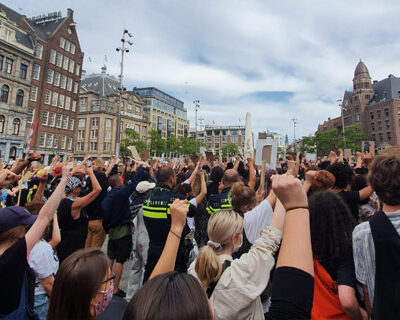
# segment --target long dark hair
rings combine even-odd
[[[344,259],[352,256],[352,232],[356,224],[355,220],[347,206],[341,198],[335,194],[329,191],[321,191],[312,195],[309,201],[310,224],[312,248],[314,257],[326,268],[334,269]]]
[[[179,273],[174,271],[159,275],[148,281],[145,284],[133,297],[128,305],[122,320],[205,320],[212,319],[210,308],[205,292],[201,287],[198,281],[192,276],[185,273]]]
[[[47,320],[70,319],[90,319],[95,318],[90,315],[90,303],[101,286],[108,270],[108,263],[105,255],[100,249],[82,249],[75,252],[65,259],[61,265],[56,275],[51,297]]]

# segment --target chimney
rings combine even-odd
[[[73,16],[74,12],[71,8],[68,8],[67,11],[67,17],[71,18],[71,20],[73,20]]]
[[[106,75],[106,71],[107,69],[105,65],[101,68],[101,72],[102,76],[105,76]]]

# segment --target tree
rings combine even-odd
[[[161,154],[166,152],[166,140],[162,139],[160,134],[155,130],[151,130],[149,133],[150,137],[150,153],[158,155],[162,155]]]
[[[237,145],[233,144],[227,144],[227,145],[221,148],[221,152],[223,156],[225,156],[230,157],[238,154],[239,153],[239,149],[238,149]]]
[[[354,152],[361,151],[362,145],[362,141],[366,140],[368,138],[367,137],[363,131],[361,125],[359,124],[355,124],[349,126],[345,128],[345,136],[346,148],[350,149]],[[342,148],[343,146],[343,139],[340,139],[341,143],[339,144]]]
[[[131,155],[131,151],[127,148],[130,146],[135,146],[138,152],[140,152],[146,149],[146,143],[142,140],[140,138],[139,134],[133,129],[126,129],[125,132],[125,138],[121,141],[120,148],[120,153],[123,158],[132,156]]]
[[[175,137],[177,136],[168,136],[166,140],[166,147],[167,153],[171,154],[175,154],[178,153],[179,147],[179,140]]]
[[[315,136],[311,135],[307,136],[305,136],[301,139],[300,144],[300,150],[303,154],[308,153],[315,153],[316,151],[316,140]]]

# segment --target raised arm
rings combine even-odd
[[[186,223],[186,218],[188,211],[187,200],[183,200],[175,199],[170,208],[171,214],[171,227],[164,248],[160,257],[154,269],[151,274],[149,279],[151,279],[157,275],[171,271],[175,270],[174,269],[177,253],[179,246],[183,229]]]
[[[236,161],[235,162],[233,169],[237,171],[238,171],[239,165],[241,160],[239,155],[235,156]]]
[[[59,227],[57,214],[55,214],[53,218],[53,222],[52,237],[49,243],[52,247],[53,248],[54,248],[60,243],[61,239],[61,235]]]
[[[200,155],[200,158],[199,158],[195,167],[192,173],[188,179],[187,179],[189,184],[191,184],[196,175],[199,170],[199,169],[201,162],[202,158]]]
[[[318,171],[310,170],[306,172],[306,179],[303,185],[303,188],[305,191],[307,193],[311,187],[313,182],[315,178],[318,173]]]
[[[38,188],[33,199],[34,202],[41,202],[43,197],[44,191],[48,176],[46,172],[40,173],[42,174],[37,175],[38,180],[39,178],[39,183]]]
[[[255,189],[256,179],[254,164],[254,159],[250,158],[247,158],[249,169],[249,177],[248,186],[254,190]]]
[[[21,180],[21,176],[9,170],[5,169],[4,169],[0,171],[0,187],[6,186],[9,184],[17,182],[20,178]]]
[[[90,193],[85,196],[74,201],[71,208],[71,212],[81,208],[85,207],[93,201],[100,193],[102,189],[93,171],[93,167],[89,167],[85,170],[91,181],[92,189]]]
[[[65,166],[62,170],[62,178],[60,182],[55,190],[51,196],[46,202],[40,211],[38,217],[35,222],[29,230],[25,236],[28,256],[33,247],[40,239],[46,227],[53,217],[62,198],[63,197],[66,184],[70,176],[72,168],[71,166]]]
[[[24,160],[20,159],[17,159],[17,160],[14,164],[10,170],[12,172],[16,174],[20,174],[24,169],[26,167],[33,161],[40,161],[41,159],[41,155],[37,153],[33,153],[29,158]]]
[[[205,180],[205,176],[204,172],[201,172],[200,174],[201,188],[200,192],[196,197],[196,203],[199,204],[204,198],[207,194],[207,189]]]

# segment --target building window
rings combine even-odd
[[[60,39],[60,48],[64,49],[65,45],[65,40],[62,36]]]
[[[49,112],[47,111],[43,111],[42,121],[42,125],[48,125],[48,118]]]
[[[47,138],[47,145],[46,143],[47,148],[52,148],[53,146],[53,135],[52,133],[48,133]]]
[[[3,57],[3,55],[0,55],[0,70],[4,69],[3,68],[4,55]]]
[[[55,72],[54,77],[54,81],[53,85],[58,87],[60,84],[60,80],[61,74],[57,72]]]
[[[70,125],[69,129],[72,130],[74,130],[74,126],[75,120],[73,119],[70,120]]]
[[[6,102],[7,104],[8,100],[9,90],[9,86],[7,85],[3,85],[1,88],[1,100],[2,102]]]
[[[49,117],[49,126],[50,126],[54,127],[55,123],[55,118],[56,114],[54,112],[50,112]]]
[[[64,134],[62,137],[61,145],[61,149],[64,150],[66,146],[66,138],[67,138]]]
[[[58,104],[58,98],[59,94],[56,92],[52,92],[52,106],[57,106]]]
[[[90,138],[93,139],[97,139],[98,137],[98,130],[96,129],[92,129],[90,134]]]
[[[76,95],[78,92],[78,83],[76,82],[74,82],[74,89],[73,91]]]
[[[40,60],[42,57],[43,46],[39,43],[37,43],[35,49],[35,57],[39,58]]]
[[[37,92],[38,88],[36,86],[32,86],[31,88],[30,95],[30,100],[32,101],[36,101],[37,97]]]
[[[78,133],[77,138],[80,139],[84,139],[85,134],[85,130],[78,130]]]
[[[61,128],[62,116],[59,114],[57,114],[56,117],[56,126],[57,128]]]
[[[385,110],[385,117],[389,117],[389,109],[385,109],[384,112]]]
[[[75,100],[73,100],[72,103],[72,111],[75,112],[76,110],[77,101]]]
[[[50,104],[51,100],[51,91],[48,89],[46,89],[45,101],[43,102],[46,104]]]
[[[48,69],[47,82],[47,83],[52,84],[53,82],[54,71],[52,69]]]
[[[70,73],[74,73],[74,67],[75,63],[74,60],[70,59],[69,66],[69,71]]]
[[[64,108],[65,98],[66,97],[62,94],[59,95],[58,107],[60,108]]]
[[[62,128],[64,129],[68,129],[68,127],[69,117],[64,115],[63,114]]]
[[[68,145],[67,149],[70,150],[72,150],[72,138],[68,138]]]
[[[76,149],[76,151],[83,151],[83,142],[77,142]]]
[[[374,118],[374,113],[372,112],[370,112],[370,119],[373,120]]]
[[[68,96],[66,96],[65,103],[65,108],[66,110],[70,110],[71,100],[72,99]]]
[[[68,70],[69,62],[69,58],[65,56],[64,57],[63,64],[63,68],[64,70]]]
[[[84,119],[79,119],[78,123],[78,127],[81,128],[86,126],[86,119],[82,118]]]
[[[56,51],[53,49],[51,49],[50,52],[50,63],[55,64],[56,58]]]
[[[46,138],[46,134],[45,132],[41,132],[40,134],[40,138],[39,145],[40,147],[44,147],[45,145]]]
[[[67,40],[65,41],[65,45],[64,49],[68,52],[69,52],[71,43]]]
[[[21,106],[23,105],[24,95],[24,91],[22,89],[18,89],[17,91],[16,98],[16,104],[17,106]]]
[[[58,135],[56,134],[55,133],[54,138],[53,148],[57,149],[58,147]]]
[[[66,89],[71,92],[72,91],[72,87],[73,81],[71,78],[68,78],[67,84],[67,88]]]
[[[379,111],[377,111],[377,118],[380,119],[381,119],[381,112]]]
[[[4,72],[11,74],[12,72],[13,60],[7,57],[5,63]]]
[[[360,120],[360,116],[361,115],[357,114],[355,116],[355,122],[359,122]]]
[[[112,119],[106,118],[105,121],[105,127],[110,128],[112,125]]]
[[[70,49],[70,53],[74,55],[75,53],[75,48],[76,48],[74,44],[71,43]]]
[[[105,130],[104,140],[105,139],[107,140],[111,139],[111,130]]]
[[[20,119],[16,118],[13,121],[13,135],[19,135],[20,129]]]
[[[386,120],[386,129],[390,129],[390,120]]]
[[[0,115],[0,133],[3,133],[4,132],[5,124],[5,117],[2,115]]]
[[[107,142],[105,143],[104,144],[104,151],[110,151],[111,147],[111,143]]]
[[[40,66],[38,64],[34,64],[33,66],[32,77],[35,80],[39,80],[40,78]]]
[[[80,66],[78,63],[76,66],[75,73],[77,76],[80,76]]]
[[[20,72],[19,77],[22,79],[26,79],[27,75],[27,71],[28,67],[27,65],[21,63],[20,66]]]
[[[97,142],[90,142],[90,151],[97,151]]]
[[[58,52],[57,51],[56,58],[56,64],[58,67],[62,67],[62,54]]]
[[[99,123],[99,118],[91,118],[91,126],[93,127],[97,127]]]
[[[32,123],[34,118],[35,109],[33,108],[28,108],[27,122],[30,123]]]

